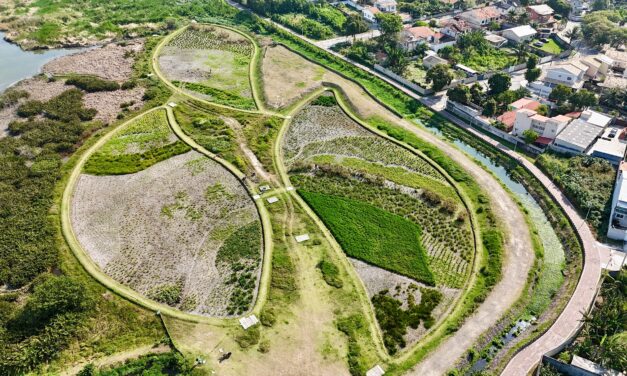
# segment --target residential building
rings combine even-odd
[[[426,56],[425,56],[422,61],[424,67],[428,69],[429,69],[436,65],[443,64],[447,65],[448,61],[442,58],[441,58],[435,54],[430,54]]]
[[[503,46],[507,43],[507,39],[501,36],[494,34],[487,34],[483,37],[494,47],[499,48]]]
[[[396,13],[397,9],[397,2],[394,0],[376,0],[374,4],[376,8],[377,8],[383,12],[390,13]]]
[[[603,80],[610,72],[614,64],[614,60],[604,55],[597,55],[593,56],[588,56],[582,59],[581,63],[589,68],[586,70],[585,75],[593,79]]]
[[[627,50],[618,50],[613,48],[605,51],[604,55],[609,58],[611,58],[614,62],[613,69],[622,72],[624,77],[627,77]]]
[[[535,23],[539,25],[551,25],[555,22],[553,18],[554,11],[551,7],[545,4],[540,4],[538,5],[533,5],[527,6],[527,10],[532,23]]]
[[[407,24],[412,23],[413,19],[413,17],[408,13],[400,13],[398,14],[401,18],[401,20],[403,24]]]
[[[605,129],[610,122],[612,118],[603,114],[590,110],[583,111],[579,118],[572,121],[556,138],[551,147],[555,150],[563,153],[576,154],[582,154],[589,150],[598,137],[602,135]]]
[[[378,22],[376,20],[376,15],[381,12],[379,9],[373,6],[367,6],[362,9],[362,15],[364,19],[370,22],[374,23]]]
[[[443,34],[444,33],[437,32],[426,26],[419,26],[415,27],[410,27],[406,28],[401,32],[400,43],[403,48],[408,51],[412,51],[420,44],[427,44],[432,50],[436,51],[448,45],[454,45],[455,41],[454,39]]]
[[[535,111],[541,106],[541,103],[531,98],[525,97],[513,102],[508,106],[509,110],[513,110],[528,109]]]
[[[493,6],[485,6],[487,7],[478,8],[467,11],[460,14],[459,17],[464,20],[468,22],[472,27],[479,28],[486,27],[492,22],[496,22],[500,20],[502,16],[501,12],[497,8]]]
[[[472,29],[468,23],[465,20],[452,18],[446,20],[440,21],[440,28],[441,26],[440,32],[453,38],[457,39],[459,36],[471,31]]]
[[[523,43],[532,40],[537,33],[535,29],[529,25],[525,25],[519,26],[513,28],[507,29],[502,32],[502,36],[515,43]]]
[[[627,240],[627,162],[621,162],[619,166],[618,172],[612,199],[610,219],[607,236],[611,239],[622,241]]]
[[[517,12],[520,8],[520,4],[514,1],[504,0],[502,0],[493,5],[500,11],[502,16],[506,17],[507,16],[511,13],[517,13]]]
[[[522,136],[525,131],[530,129],[536,132],[539,136],[548,140],[553,140],[563,131],[571,120],[571,118],[561,115],[549,118],[539,114],[533,110],[524,108],[516,111],[513,134],[517,136]]]
[[[577,90],[581,88],[585,81],[585,73],[589,67],[577,61],[571,61],[569,62],[561,63],[544,68],[541,75],[538,80],[527,84],[527,87],[536,94],[545,98],[549,96],[554,87],[559,84],[564,85],[572,89]]]

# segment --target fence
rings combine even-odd
[[[397,82],[411,90],[415,91],[421,95],[428,95],[433,93],[433,90],[423,88],[416,84],[409,81],[386,68],[383,67],[375,63],[374,68],[375,70],[391,78]]]

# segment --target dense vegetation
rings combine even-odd
[[[15,2],[15,15],[30,14],[28,23],[24,23],[21,18],[8,19],[10,23],[15,22],[22,32],[18,39],[34,39],[39,45],[53,45],[67,37],[74,37],[78,35],[90,35],[100,39],[113,35],[119,37],[132,36],[148,36],[155,33],[154,27],[164,30],[175,28],[179,19],[194,19],[200,21],[207,21],[217,17],[227,18],[234,16],[237,12],[234,8],[221,1],[212,1],[194,0],[178,3],[165,0],[137,0],[130,3],[126,0],[89,0],[78,2],[74,0],[42,0],[32,3]]]
[[[583,19],[582,28],[583,39],[590,45],[599,47],[606,44],[617,47],[624,43],[627,38],[627,29],[625,29],[624,24],[627,20],[627,12],[623,9],[617,9],[613,10],[606,10],[588,13]]]
[[[144,115],[134,121],[119,132],[87,160],[84,169],[87,174],[102,175],[115,175],[135,173],[173,156],[187,152],[191,149],[182,141],[178,141],[170,129],[165,110],[161,109]]]
[[[143,375],[147,376],[184,375],[191,375],[193,368],[191,362],[185,359],[179,354],[172,352],[161,354],[152,354],[144,355],[136,359],[129,360],[123,363],[99,368],[91,364],[88,365],[79,372],[78,376],[128,376]]]
[[[337,266],[333,262],[322,259],[317,265],[317,267],[321,272],[323,278],[328,285],[338,288],[341,288],[343,285],[343,283],[339,276],[339,270]]]
[[[627,369],[627,270],[623,269],[615,277],[607,276],[602,286],[600,294],[601,298],[590,315],[585,317],[583,328],[578,338],[560,358],[569,358],[572,353],[593,361],[605,367],[619,371]]]
[[[114,91],[120,89],[120,85],[116,82],[102,79],[97,77],[91,76],[72,76],[66,80],[65,85],[72,85],[87,92]]]
[[[477,31],[465,34],[459,37],[457,44],[454,46],[447,46],[438,51],[439,55],[448,60],[454,65],[459,63],[467,66],[479,72],[499,70],[516,63],[517,58],[509,55],[502,50],[493,47],[486,41],[482,32]]]
[[[360,201],[305,191],[297,191],[323,221],[346,253],[350,256],[409,277],[429,285],[435,285],[434,277],[428,267],[426,254],[420,243],[421,230],[419,226],[401,217]]]
[[[264,16],[272,16],[272,19],[287,26],[304,35],[316,39],[325,39],[334,35],[334,33],[343,34],[345,33],[346,16],[337,9],[326,3],[315,3],[304,0],[250,0],[246,1],[240,0],[238,1],[257,13]]]
[[[605,236],[610,209],[615,175],[614,169],[608,161],[597,158],[585,156],[566,157],[545,153],[536,159],[536,164],[554,181],[583,215],[587,215],[587,221],[596,229],[597,235],[601,237]]]
[[[408,309],[402,309],[402,302],[392,297],[384,290],[373,296],[372,301],[377,319],[383,333],[384,343],[390,354],[395,354],[399,348],[403,348],[407,345],[404,337],[407,333],[407,327],[417,329],[422,322],[424,328],[428,329],[435,323],[431,313],[441,301],[443,297],[439,291],[433,289],[421,288],[421,300],[419,304],[416,304],[412,293],[408,293]],[[414,285],[409,290],[418,288]]]

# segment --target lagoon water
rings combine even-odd
[[[57,57],[75,53],[82,49],[62,49],[31,51],[24,51],[17,46],[4,40],[4,33],[0,33],[0,92],[3,92],[6,88],[23,79],[31,77],[40,73],[42,67],[48,62]]]

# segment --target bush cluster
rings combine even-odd
[[[120,89],[120,85],[116,82],[102,79],[92,76],[72,76],[66,80],[65,85],[72,85],[78,88],[90,93],[94,92],[111,91],[115,91]]]

